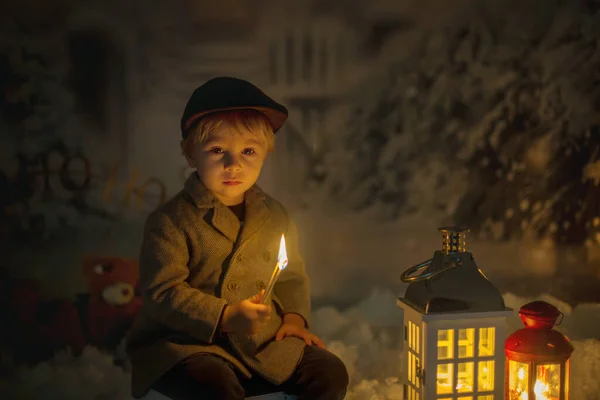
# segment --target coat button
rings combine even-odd
[[[240,262],[244,259],[243,258],[242,255],[238,255],[236,258],[237,261]]]
[[[236,282],[232,281],[227,284],[228,291],[235,292],[238,288],[238,286]]]
[[[269,251],[265,251],[263,254],[263,259],[265,262],[269,262],[271,259],[271,255]]]
[[[258,290],[262,290],[266,288],[266,284],[262,281],[257,281],[256,284],[256,286]]]

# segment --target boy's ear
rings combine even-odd
[[[181,149],[181,153],[185,158],[185,159],[190,167],[193,167],[192,163],[193,159],[186,150],[185,139],[179,142],[179,146]]]
[[[189,153],[186,148],[186,141],[185,139],[180,141],[180,146],[182,153],[184,156],[188,164],[188,166],[193,167],[194,167],[193,159]]]

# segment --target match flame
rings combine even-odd
[[[285,269],[288,263],[288,259],[287,255],[285,239],[283,233],[282,235],[279,249],[278,260],[277,258],[279,269],[281,270]]]

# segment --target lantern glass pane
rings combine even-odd
[[[453,364],[447,363],[443,364],[437,364],[436,385],[436,394],[452,394],[453,372]]]
[[[494,395],[486,395],[482,396],[478,396],[477,399],[478,400],[494,400]]]
[[[421,387],[420,386],[420,380],[418,376],[419,368],[419,358],[412,353],[410,350],[408,353],[408,381],[417,388]]]
[[[454,339],[454,330],[449,329],[447,330],[438,330],[438,343],[437,347],[438,353],[438,360],[453,359]]]
[[[457,368],[457,384],[456,388],[458,393],[469,393],[473,392],[474,384],[474,362],[468,362],[466,363],[458,363]]]
[[[415,376],[414,365],[413,361],[414,357],[413,353],[409,351],[408,354],[408,364],[407,362],[408,368],[407,367],[408,376],[408,380],[409,382],[414,384],[413,377]]]
[[[495,360],[489,360],[485,361],[478,362],[478,391],[482,392],[489,391],[494,391],[495,364]]]
[[[408,340],[409,348],[413,350],[416,354],[420,354],[420,327],[412,322],[408,321]]]
[[[529,365],[525,363],[521,363],[510,359],[509,364],[509,398],[506,400],[523,400],[527,398],[528,394],[529,370]]]
[[[416,392],[414,388],[410,387],[409,386],[408,393],[408,399],[406,400],[416,400]]]
[[[415,341],[416,353],[419,354],[420,352],[420,329],[419,325],[415,325],[415,332],[416,336]]]
[[[479,357],[489,356],[493,356],[495,350],[494,346],[495,340],[495,327],[489,327],[487,328],[479,328]]]
[[[471,328],[466,329],[458,329],[458,358],[470,358],[474,357],[474,347],[475,329]]]
[[[560,364],[545,364],[537,366],[536,379],[533,390],[536,396],[536,399],[553,400],[558,400],[560,395]]]
[[[567,400],[569,400],[569,391],[570,371],[570,360],[567,360],[566,364],[565,365],[565,382],[564,380],[565,392],[564,390],[565,395],[564,399]]]
[[[471,396],[461,396],[463,397],[458,397],[457,400],[473,400],[473,397]]]

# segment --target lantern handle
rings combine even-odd
[[[456,267],[462,260],[452,257],[452,263],[438,270],[434,271],[430,271],[424,272],[419,275],[415,276],[410,276],[424,269],[427,269],[431,264],[433,259],[427,260],[408,269],[402,273],[401,277],[401,281],[407,283],[417,282],[428,279],[432,277],[448,270]]]
[[[556,321],[555,325],[558,326],[562,323],[564,316],[564,315],[559,309],[559,318],[557,322]]]

